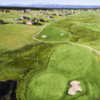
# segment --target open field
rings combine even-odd
[[[93,11],[69,10],[43,10],[21,11],[12,10],[9,12],[0,12],[0,18],[1,22],[0,27],[0,80],[6,82],[6,80],[17,80],[17,86],[16,90],[14,90],[17,100],[100,100],[100,78],[99,76],[100,70],[100,16],[99,11]],[[82,92],[78,92],[75,96],[68,95],[68,90],[70,86],[69,83],[73,80],[77,80],[81,82]],[[2,97],[5,98],[7,94]]]

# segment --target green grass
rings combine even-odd
[[[54,51],[50,57],[49,62],[46,67],[48,67],[42,71],[41,71],[36,74],[30,74],[31,77],[26,84],[29,85],[25,88],[27,88],[24,94],[25,98],[22,100],[26,99],[24,100],[76,100],[74,99],[81,100],[96,100],[99,98],[100,98],[99,92],[100,92],[99,88],[100,80],[99,74],[100,72],[99,64],[96,58],[95,54],[94,54],[89,50],[88,49],[79,47],[74,45],[74,46],[66,44],[61,44],[63,45],[58,45],[53,48],[53,52]],[[69,87],[69,82],[72,80],[78,80],[81,82],[81,86],[83,90],[82,92],[78,93],[74,96],[70,96],[67,94]],[[25,79],[24,82],[26,81]]]
[[[29,13],[25,13],[21,11],[14,11],[12,10],[8,13],[4,13],[0,12],[0,19],[4,20],[4,21],[8,22],[8,24],[0,25],[0,49],[17,49],[22,47],[28,44],[31,44],[33,41],[32,36],[33,38],[34,34],[39,32],[43,27],[43,25],[44,25],[55,20],[56,19],[61,19],[59,18],[61,17],[57,16],[51,19],[49,19],[45,16],[48,16],[44,14],[45,15],[38,15],[40,12],[38,10],[34,10]],[[40,26],[30,25],[19,24],[17,23],[21,21],[15,21],[16,18],[20,18],[22,16],[27,16],[31,18],[41,18],[45,20],[50,21],[48,22],[42,23],[44,24]],[[35,15],[36,13],[36,17]],[[23,20],[22,21],[23,23]]]
[[[43,69],[48,60],[47,58],[49,57],[47,57],[49,54],[50,49],[51,51],[51,46],[45,44],[35,43],[33,44],[27,45],[22,48],[15,50],[11,51],[7,51],[0,54],[0,80],[4,80],[19,79],[21,78],[29,72],[33,70],[33,71],[36,70]],[[46,53],[47,51],[47,55],[44,55],[44,53]]]
[[[54,46],[52,55],[50,55],[49,61],[47,65],[47,68],[42,71],[40,71],[36,74],[32,73],[27,76],[31,76],[31,77],[26,84],[27,84],[24,88],[23,95],[20,97],[25,98],[22,100],[77,100],[96,100],[100,98],[99,92],[100,92],[99,88],[100,80],[99,76],[100,70],[99,65],[100,67],[100,63],[96,56],[92,51],[87,48],[81,47],[82,46],[64,44],[62,45],[56,45]],[[81,13],[81,15],[76,15],[68,17],[66,19],[55,22],[49,25],[38,35],[35,37],[38,39],[50,42],[50,41],[54,41],[54,43],[57,41],[68,41],[80,43],[87,45],[91,45],[90,46],[99,50],[100,33],[99,24],[100,26],[99,13],[97,16],[96,13]],[[69,82],[72,80],[78,80],[81,82],[81,86],[83,90],[83,91],[79,93],[74,96],[70,96],[67,94],[69,87]],[[47,35],[47,38],[42,39],[42,35]],[[65,35],[61,36],[61,34],[62,33]],[[24,80],[25,84],[26,80]]]
[[[0,49],[9,49],[7,50],[12,49],[17,49],[29,44],[31,44],[33,42],[32,37],[34,34],[38,32],[41,27],[37,26],[38,27],[34,26],[27,25],[13,24],[7,24],[5,25],[0,25]]]
[[[19,16],[21,15],[16,12],[5,13],[1,13],[0,11],[0,19],[4,19],[5,20],[11,18],[9,19],[14,18],[21,17]]]
[[[1,24],[0,27],[0,59],[0,80],[16,79],[20,79],[23,75],[25,70],[25,73],[29,67],[29,70],[31,66],[31,68],[34,66],[32,66],[34,62],[34,58],[32,58],[34,53],[34,48],[35,50],[34,44],[37,43],[33,40],[33,36],[39,32],[45,26],[43,25],[39,26],[31,25],[17,24],[16,21],[14,23],[10,23],[15,20],[14,19],[18,18],[22,16],[29,16],[31,18],[37,17],[38,18],[45,18],[46,15],[42,15],[34,16],[36,14],[40,13],[39,11],[35,10],[30,13],[24,13],[20,11],[14,11],[12,10],[8,13],[1,13],[0,11],[0,19],[10,22],[8,24]],[[52,21],[56,18],[54,18],[48,21]],[[46,24],[48,23],[43,23]],[[48,20],[47,18],[46,20]],[[59,20],[59,17],[58,18]],[[37,50],[37,47],[36,48]]]
[[[100,14],[99,14],[96,12],[81,12],[80,14],[68,16],[65,19],[52,23],[49,25],[38,35],[35,37],[41,40],[48,41],[68,41],[82,43],[90,43],[90,45],[92,41],[93,42],[97,43],[95,42],[99,43],[96,41],[100,41],[100,18],[99,20],[100,15]],[[42,38],[42,35],[46,35],[48,37],[46,38]]]
[[[50,20],[52,23],[47,26],[41,33],[37,35],[33,35],[39,32],[43,27],[44,26],[36,26],[17,24],[10,24],[0,25],[0,80],[18,80],[18,84],[16,92],[18,100],[98,100],[100,97],[99,93],[100,93],[99,87],[100,81],[100,76],[99,78],[100,68],[99,69],[100,64],[99,60],[100,56],[98,55],[97,55],[89,49],[82,46],[76,45],[79,44],[83,44],[88,45],[99,50],[100,50],[99,44],[100,42],[100,14],[97,14],[97,12],[82,12],[81,14],[68,16],[65,18],[57,18],[61,20],[53,22],[54,21],[57,17],[51,20]],[[83,90],[83,91],[79,93],[74,96],[70,96],[68,95],[69,83],[72,80],[78,80],[81,82],[81,86]],[[9,14],[4,14],[0,15],[0,18],[6,20],[19,17],[20,13],[17,16],[17,13],[12,12]],[[55,42],[51,44],[49,43],[41,43],[37,41],[33,41],[33,36],[36,36],[36,38],[41,40],[48,41],[53,41]],[[60,41],[58,42],[65,41],[74,42],[73,44],[61,43],[56,44],[56,41]],[[47,35],[47,38],[42,39],[42,35]],[[42,16],[37,16],[40,17],[44,17]],[[30,16],[32,17],[31,13]]]

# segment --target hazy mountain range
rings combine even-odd
[[[7,5],[0,5],[0,7],[22,7],[35,8],[100,8],[100,6],[98,5],[67,5],[53,4],[28,4],[24,5],[20,4],[9,4]]]

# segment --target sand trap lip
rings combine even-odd
[[[68,94],[72,96],[77,94],[77,92],[81,92],[82,90],[81,86],[80,85],[80,81],[74,80],[70,82],[71,87],[69,88],[68,93]]]

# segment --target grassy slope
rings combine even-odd
[[[85,48],[81,48],[81,47],[63,44],[64,45],[59,45],[54,47],[54,51],[50,57],[49,62],[47,66],[47,69],[43,71],[38,73],[35,76],[33,73],[33,76],[28,83],[29,84],[25,92],[25,100],[77,100],[96,100],[100,97],[99,93],[100,91],[99,89],[100,79],[99,75],[100,71],[98,60],[97,62],[95,55],[92,52]],[[69,86],[69,82],[72,80],[78,80],[82,83],[81,84],[83,91],[74,96],[73,97],[68,95],[67,93]]]

